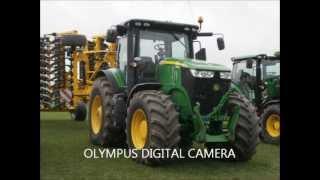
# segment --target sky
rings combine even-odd
[[[203,16],[202,32],[224,33],[225,49],[221,51],[217,50],[216,39],[212,37],[203,37],[199,38],[203,47],[205,47],[207,52],[207,61],[232,67],[231,57],[237,56],[252,55],[264,53],[271,55],[276,51],[280,50],[280,5],[279,1],[198,1],[62,1],[41,1],[40,18],[40,35],[48,33],[76,30],[85,35],[89,38],[97,34],[105,34],[108,28],[112,25],[118,24],[132,18],[138,18],[169,21],[182,23],[197,24],[197,20],[199,16]]]

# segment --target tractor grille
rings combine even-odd
[[[219,71],[215,73],[214,78],[199,78],[193,77],[189,69],[182,68],[182,84],[183,86],[186,90],[191,100],[192,106],[195,106],[196,102],[200,102],[200,111],[201,115],[205,115],[211,112],[214,106],[216,106],[220,100],[220,99],[226,92],[229,89],[231,81],[230,80],[220,79],[219,75]],[[219,90],[214,91],[214,88],[213,88],[215,84],[219,86]]]

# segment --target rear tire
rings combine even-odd
[[[280,104],[271,104],[265,108],[263,113],[261,116],[261,127],[262,129],[260,135],[261,140],[266,143],[275,144],[279,144],[280,142]],[[272,127],[268,121],[272,121],[274,120],[273,117],[277,120],[275,120],[276,122],[272,124],[275,125],[278,127]]]
[[[74,112],[71,112],[71,116],[72,120],[77,121],[84,121],[86,118],[87,112],[87,108],[85,103],[81,102],[77,105],[77,106]]]
[[[174,105],[170,98],[170,96],[166,95],[159,91],[151,90],[142,91],[135,93],[130,101],[130,104],[127,110],[128,115],[126,120],[127,128],[126,126],[127,139],[127,143],[129,148],[133,149],[137,149],[138,157],[134,159],[139,163],[150,165],[157,165],[162,164],[168,159],[164,158],[142,158],[142,153],[141,149],[163,149],[168,148],[173,149],[178,148],[178,144],[180,140],[180,128],[179,117]]]
[[[110,82],[108,81],[106,77],[100,77],[95,80],[90,97],[89,106],[89,115],[90,139],[91,143],[95,145],[99,145],[109,147],[123,147],[125,143],[125,133],[123,127],[118,125],[118,122],[124,122],[125,118],[125,113],[119,113],[119,109],[114,108],[116,103],[113,99],[114,95],[114,91],[112,86]]]

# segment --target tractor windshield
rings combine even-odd
[[[144,30],[140,30],[139,37],[140,40],[139,45],[138,56],[144,56],[151,57],[153,61],[153,62],[158,63],[162,60],[168,57],[181,58],[190,58],[189,37],[187,34],[183,33],[174,32],[158,31]]]
[[[256,77],[256,61],[253,61],[253,63],[252,68],[247,68],[246,65],[246,61],[242,61],[235,63],[233,67],[232,76],[232,80],[236,83],[238,83],[243,80],[247,78],[248,77]]]
[[[262,79],[267,79],[280,76],[280,61],[278,60],[274,61],[263,61],[262,63],[263,67],[262,72],[263,72],[262,75]]]
[[[232,72],[232,81],[237,84],[238,84],[239,87],[246,96],[248,98],[251,100],[255,99],[254,90],[256,79],[256,61],[253,61],[252,68],[247,68],[246,63],[248,62],[244,61],[241,61],[234,64]]]

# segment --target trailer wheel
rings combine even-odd
[[[127,128],[126,126],[127,139],[127,143],[129,148],[137,150],[137,158],[134,159],[139,163],[150,165],[157,165],[165,163],[167,160],[167,158],[159,157],[142,157],[142,149],[167,149],[165,148],[173,149],[177,148],[180,140],[180,125],[177,112],[174,105],[169,96],[164,94],[160,91],[150,90],[141,91],[134,94],[130,102],[130,104],[127,110],[128,115],[126,120]]]
[[[119,122],[125,122],[125,113],[120,113],[119,106],[114,106],[118,103],[113,101],[114,93],[113,87],[106,77],[100,77],[95,80],[90,97],[89,106],[89,123],[90,133],[89,133],[91,144],[98,145],[110,147],[123,147],[125,143],[125,133],[122,125],[119,125]]]
[[[77,105],[77,106],[75,110],[76,111],[71,112],[71,116],[72,120],[79,121],[84,121],[86,118],[87,112],[87,108],[85,103],[81,102]]]
[[[264,110],[263,115],[262,113],[261,118],[261,120],[260,118],[262,130],[260,134],[260,137],[263,142],[273,144],[279,144],[280,142],[280,105],[278,104],[274,104],[267,106]]]

